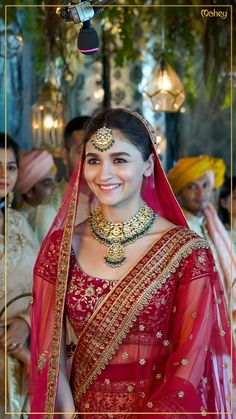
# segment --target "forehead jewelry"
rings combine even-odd
[[[111,129],[104,126],[96,131],[96,134],[92,142],[93,145],[97,150],[102,152],[107,150],[111,148],[114,143],[114,139],[112,134],[112,130]]]

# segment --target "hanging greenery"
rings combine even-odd
[[[205,0],[189,0],[188,6],[184,6],[181,0],[176,0],[172,8],[157,0],[147,0],[144,5],[141,0],[117,0],[116,4],[104,8],[103,13],[95,19],[96,25],[102,27],[106,31],[110,52],[114,58],[117,66],[123,66],[138,60],[145,60],[146,53],[151,53],[157,60],[163,47],[163,27],[164,29],[165,53],[168,61],[176,70],[182,79],[187,97],[188,103],[193,104],[197,96],[201,93],[199,90],[202,85],[202,76],[204,79],[207,93],[213,102],[214,107],[225,106],[229,104],[231,70],[230,65],[231,56],[230,45],[231,36],[230,29],[230,7],[226,8],[221,7],[219,0],[214,1],[214,9],[228,11],[227,19],[201,17],[202,4],[207,9],[212,10]],[[76,49],[76,42],[79,26],[62,20],[55,12],[57,1],[52,2],[47,0],[41,4],[36,0],[24,0],[24,7],[20,0],[14,0],[14,7],[7,7],[7,23],[13,22],[17,19],[21,25],[23,34],[32,47],[35,68],[38,73],[44,72],[48,62],[56,63],[60,67],[63,80],[72,81],[83,59]],[[230,1],[226,0],[223,5],[227,6],[235,5],[236,0]],[[4,18],[4,8],[1,8],[1,17]],[[95,59],[101,59],[102,52]],[[233,49],[233,61],[236,54]]]

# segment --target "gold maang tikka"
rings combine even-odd
[[[107,150],[111,148],[114,143],[114,139],[112,134],[112,130],[111,129],[104,126],[96,131],[96,134],[92,142],[93,145],[97,150],[102,152]]]

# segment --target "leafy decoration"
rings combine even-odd
[[[167,60],[176,70],[183,81],[189,104],[193,104],[198,94],[199,74],[203,75],[207,92],[216,107],[222,106],[227,107],[229,102],[230,72],[230,43],[231,39],[230,26],[230,7],[222,9],[221,0],[215,0],[211,8],[206,0],[189,0],[190,7],[183,7],[182,0],[176,0],[173,8],[169,6],[164,7],[164,1],[158,0],[148,0],[144,3],[140,0],[117,0],[114,6],[104,7],[102,14],[95,19],[96,25],[106,31],[106,39],[109,39],[109,50],[117,66],[123,66],[138,60],[145,60],[146,51],[151,53],[157,58],[163,46],[163,32],[164,30],[165,50]],[[34,64],[37,72],[43,74],[48,63],[57,63],[61,70],[62,77],[68,81],[74,80],[75,68],[82,63],[82,56],[76,52],[76,38],[80,26],[64,22],[55,12],[56,1],[45,0],[42,5],[36,0],[24,0],[24,8],[21,0],[15,0],[13,5],[18,7],[9,7],[7,16],[8,22],[20,21],[23,33],[32,46]],[[211,10],[227,10],[227,19],[213,18],[202,18],[201,13],[202,6]],[[236,0],[225,0],[224,6],[235,6]],[[233,54],[233,63],[236,53],[236,45],[234,45]],[[0,11],[2,19],[4,17],[4,7]],[[236,25],[233,26],[233,36],[235,35]],[[29,7],[30,3],[39,7]],[[236,7],[232,7],[233,15]],[[97,57],[101,59],[102,52]],[[4,0],[4,5],[8,2]]]

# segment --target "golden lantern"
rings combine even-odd
[[[143,89],[143,93],[147,95],[151,100],[154,110],[158,112],[160,111],[167,112],[177,112],[180,108],[185,98],[184,88],[179,78],[174,70],[167,62],[164,55],[162,53],[160,61],[160,65],[154,71],[150,80],[146,84]]]
[[[61,152],[64,122],[64,109],[60,90],[53,84],[49,82],[45,84],[40,93],[38,102],[33,105],[32,110],[32,123],[33,143],[33,147],[47,149],[56,157],[60,156]]]

